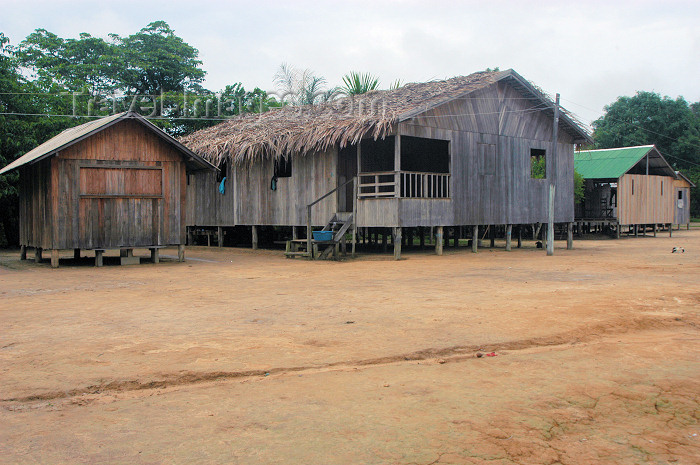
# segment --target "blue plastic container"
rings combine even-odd
[[[313,238],[314,240],[319,241],[331,241],[333,238],[333,231],[314,231],[312,232]]]

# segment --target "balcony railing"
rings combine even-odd
[[[442,173],[402,171],[398,172],[390,171],[379,172],[359,173],[358,198],[388,198],[392,197],[409,198],[432,198],[436,199],[449,198],[451,194],[450,185],[450,173]]]

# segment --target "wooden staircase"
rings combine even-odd
[[[346,252],[346,234],[352,229],[354,233],[355,224],[352,213],[335,213],[325,226],[323,227],[322,231],[332,231],[333,235],[332,239],[327,241],[321,241],[313,239],[293,239],[287,241],[286,246],[285,257],[290,258],[301,257],[305,257],[313,259],[326,259],[332,255],[335,260],[339,260],[339,253],[342,244],[343,252]],[[311,243],[311,254],[307,249]]]

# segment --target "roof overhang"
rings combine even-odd
[[[166,142],[172,145],[185,156],[187,169],[191,171],[210,169],[217,169],[212,164],[193,152],[142,116],[133,112],[125,112],[106,117],[67,129],[20,157],[0,170],[0,175],[5,174],[26,165],[32,165],[57,154],[61,151],[106,129],[126,119],[136,121],[141,124]]]

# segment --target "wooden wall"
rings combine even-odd
[[[673,181],[674,189],[674,224],[688,224],[690,221],[690,184],[685,180],[681,178]],[[680,206],[678,196],[678,191],[681,191],[683,196],[682,203],[682,207]]]
[[[184,160],[178,151],[135,120],[123,120],[71,146],[53,157],[22,170],[21,215],[21,232],[23,244],[48,249],[64,249],[79,248],[88,249],[180,244],[185,242],[184,216],[186,172]],[[37,221],[44,221],[43,227],[36,227]],[[48,221],[40,220],[43,215]]]
[[[670,223],[674,222],[674,179],[668,176],[640,175],[632,175],[628,174],[621,177],[618,182],[618,220],[620,224],[637,224]]]
[[[452,184],[452,212],[444,216],[437,225],[504,224],[517,224],[547,221],[547,208],[549,181],[552,176],[556,186],[555,209],[555,222],[573,222],[573,142],[570,135],[560,130],[556,161],[552,162],[552,117],[532,109],[535,104],[523,98],[522,94],[505,83],[498,83],[462,98],[451,101],[401,124],[399,130],[402,135],[450,140]],[[547,179],[532,179],[530,173],[530,149],[544,149],[547,153]],[[480,166],[486,162],[479,157],[481,143],[494,146],[495,160],[489,160],[489,169]],[[403,211],[403,226],[419,226],[421,211]],[[416,205],[415,208],[424,209],[425,205]]]
[[[225,193],[221,194],[219,190],[220,182],[217,182],[217,173],[212,171],[200,171],[188,175],[187,189],[186,224],[190,226],[235,226],[235,218],[236,204],[234,200],[235,196],[235,176],[231,176],[232,170],[230,164],[226,169]]]

